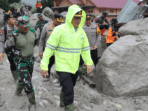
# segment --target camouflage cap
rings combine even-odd
[[[21,16],[17,18],[18,22],[19,25],[23,27],[29,27],[30,25],[30,24],[29,20],[27,16]]]
[[[40,13],[39,12],[38,17],[42,17],[42,14]]]

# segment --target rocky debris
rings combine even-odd
[[[35,28],[35,26],[38,20],[38,13],[34,13],[36,14],[31,15],[30,19],[29,17],[30,25],[31,25],[30,28]],[[45,19],[49,22],[53,21],[52,20],[44,15],[42,14],[44,19]]]
[[[97,63],[96,73],[94,76],[94,81],[96,84],[97,89],[98,91],[102,91],[105,94],[112,96],[136,96],[141,95],[139,96],[147,95],[148,91],[147,86],[148,88],[148,80],[147,82],[148,77],[147,73],[148,53],[148,49],[147,44],[148,46],[148,41],[147,36],[141,36],[144,38],[137,42],[137,38],[138,40],[140,36],[135,36],[129,35],[121,38],[105,50],[98,64]]]
[[[61,12],[61,16],[62,14],[65,20],[67,13],[66,11],[65,11],[66,12]]]
[[[91,88],[86,84],[84,85],[82,80],[78,81],[75,87],[75,97],[74,102],[76,109],[76,111],[136,111],[138,110],[147,111],[148,107],[147,105],[148,103],[148,97],[146,96],[132,97],[129,98],[125,97],[121,97],[115,98],[98,93],[95,88]],[[35,91],[37,111],[64,111],[64,108],[59,107],[60,100],[59,97],[61,88],[60,86],[56,87],[54,86],[58,81],[54,79],[56,78],[51,78],[52,83],[47,81],[45,82],[40,73],[40,64],[36,62],[35,61],[34,68],[33,76],[32,80]],[[4,63],[0,65],[1,76],[0,77],[0,111],[28,111],[28,107],[29,103],[26,95],[23,90],[22,96],[19,97],[14,95],[16,87],[16,85],[13,80],[9,67],[9,63],[5,60],[4,59]],[[51,72],[54,73],[55,69],[53,65]],[[37,52],[37,46],[34,51]]]
[[[98,46],[98,56],[101,56],[107,47],[106,44],[106,37],[105,36],[101,36],[101,41],[99,45]],[[107,34],[107,33],[106,32],[106,34]]]
[[[54,17],[54,12],[50,9],[52,8],[47,7],[43,9],[42,13],[47,17],[51,19]]]
[[[5,10],[1,9],[0,10],[0,30],[3,26],[3,20],[4,16],[3,11]]]
[[[139,36],[144,35],[148,35],[148,28],[146,24],[148,23],[148,18],[144,18],[146,19],[142,19],[131,21],[124,25],[119,29],[119,34],[120,32],[121,36],[130,35],[141,35]]]

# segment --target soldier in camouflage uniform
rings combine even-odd
[[[7,23],[0,31],[0,59],[1,61],[3,56],[4,58],[4,43],[5,43],[7,39],[9,34],[10,34],[17,28],[15,24],[16,24],[16,22],[15,17],[11,14],[7,14],[6,17]],[[8,59],[10,63],[10,67],[14,80],[16,81],[18,78],[17,74],[18,74],[16,67],[13,60],[13,55],[9,54],[7,54]]]
[[[5,48],[5,52],[8,53],[13,53],[14,57],[14,61],[16,65],[16,67],[18,71],[18,80],[16,92],[15,94],[19,96],[19,94],[20,96],[23,89],[24,89],[26,94],[27,94],[30,104],[30,106],[35,105],[35,95],[31,80],[32,76],[34,60],[33,54],[34,52],[34,47],[37,41],[37,39],[35,35],[35,30],[30,28],[29,29],[30,24],[27,16],[20,16],[18,19],[18,29],[13,32],[14,33],[10,35],[8,40],[6,41]]]
[[[43,18],[41,13],[39,13],[38,16],[39,21],[37,21],[35,28],[36,31],[39,27],[40,32],[39,36],[39,40],[42,32],[42,30],[43,28],[46,23],[48,23],[48,21]]]

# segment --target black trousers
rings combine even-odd
[[[110,27],[107,25],[99,25],[100,30],[105,29],[103,28],[107,29]]]
[[[41,13],[42,12],[40,8],[39,10],[37,7],[37,13]]]
[[[113,43],[107,43],[107,47],[111,45]]]
[[[50,78],[50,74],[51,68],[55,61],[55,56],[50,56],[52,57],[48,60],[50,61],[48,65],[48,72]]]
[[[77,74],[74,74],[66,72],[58,72],[57,70],[57,74],[59,75],[59,80],[61,84],[63,93],[64,93],[64,99],[63,99],[65,107],[68,105],[72,104],[74,100],[74,87],[76,84],[76,83],[78,76],[78,72],[75,73]]]
[[[10,70],[13,71],[17,70],[16,67],[15,63],[14,62],[13,57],[9,56],[6,57],[8,58],[10,65]]]
[[[92,59],[95,66],[97,65],[98,61],[98,53],[97,49],[95,50],[91,50],[91,59]],[[82,56],[80,56],[80,61],[79,65],[81,66],[85,63],[84,62],[82,58]]]
[[[91,57],[95,66],[97,65],[98,61],[98,53],[97,49],[95,50],[91,50]]]

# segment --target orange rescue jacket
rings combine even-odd
[[[114,28],[112,26],[110,27],[109,28],[106,39],[106,43],[114,43],[115,39],[115,36],[112,35],[116,32],[112,29]]]
[[[41,3],[36,3],[36,8],[39,8],[37,9],[41,8],[42,4],[41,6]]]

